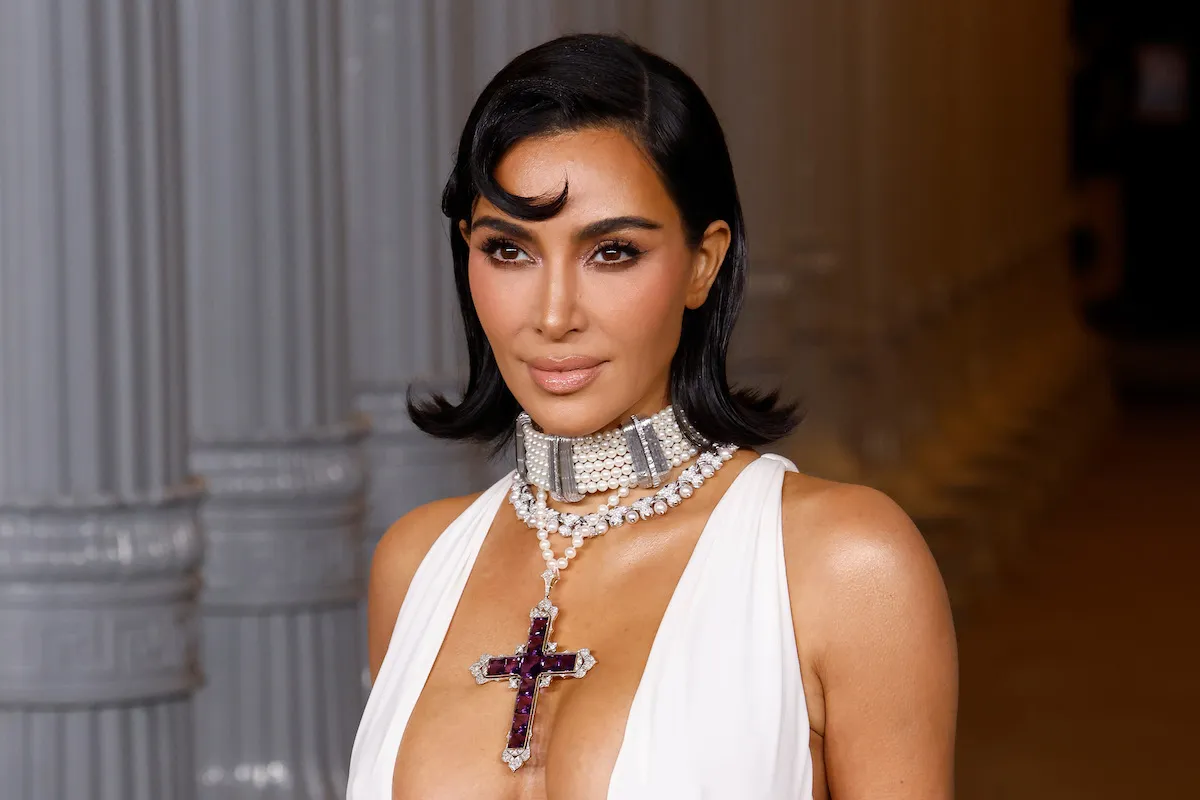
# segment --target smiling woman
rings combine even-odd
[[[435,502],[409,513],[386,533],[372,563],[369,610],[372,692],[354,745],[349,800],[401,797],[582,798],[736,797],[741,798],[949,798],[956,692],[954,637],[941,580],[920,536],[897,506],[877,492],[800,475],[785,459],[747,451],[785,435],[796,424],[791,406],[727,383],[724,360],[745,284],[746,241],[731,163],[716,116],[696,84],[674,65],[619,37],[585,35],[559,38],[516,57],[485,89],[468,119],[443,199],[470,356],[468,386],[461,400],[409,397],[415,424],[439,437],[515,443],[515,472],[480,495]],[[569,570],[587,544],[590,559]]]
[[[668,405],[669,371],[679,340],[684,313],[703,305],[730,242],[729,225],[713,220],[695,249],[687,243],[679,212],[641,149],[623,133],[606,127],[590,129],[526,139],[514,146],[497,165],[496,180],[519,194],[532,197],[568,194],[560,212],[546,220],[518,225],[485,197],[477,199],[472,219],[459,221],[461,235],[470,247],[468,270],[471,299],[506,389],[544,429],[566,436],[580,436],[609,427],[632,414],[648,416]]]
[[[695,83],[674,65],[617,37],[579,36],[558,39],[516,58],[485,87],[466,124],[441,206],[450,223],[455,275],[470,355],[469,383],[463,401],[455,405],[440,397],[409,402],[415,424],[433,435],[504,443],[513,433],[512,419],[522,407],[540,424],[567,436],[592,432],[634,413],[651,413],[672,401],[712,439],[747,446],[766,444],[787,434],[796,425],[792,406],[778,406],[776,396],[729,388],[725,374],[726,351],[743,296],[747,254],[744,226],[729,153],[716,115]],[[537,408],[522,358],[593,357],[610,365],[592,393]],[[525,335],[510,341],[519,314]],[[504,316],[494,314],[498,298],[505,300]],[[663,387],[654,397],[646,394],[655,381]],[[575,325],[592,325],[587,335]],[[606,352],[578,352],[582,346]]]

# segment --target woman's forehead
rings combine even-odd
[[[567,202],[562,211],[548,222],[562,217],[564,221],[633,214],[660,218],[665,222],[675,214],[674,205],[661,180],[641,149],[623,133],[609,129],[588,129],[521,140],[497,164],[495,179],[506,191],[525,197],[553,198],[561,193],[565,184],[568,188]],[[485,198],[479,197],[473,215],[501,213]]]

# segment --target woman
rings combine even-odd
[[[516,57],[484,90],[467,122],[443,199],[470,356],[469,386],[459,404],[440,397],[410,404],[412,420],[433,436],[504,443],[516,434],[517,471],[482,494],[438,501],[407,514],[385,534],[374,557],[369,592],[370,664],[375,683],[356,738],[349,785],[352,800],[396,798],[950,798],[957,678],[954,636],[941,578],[917,530],[893,503],[873,490],[801,476],[785,459],[749,452],[790,432],[795,417],[774,398],[728,387],[724,358],[746,280],[746,241],[729,155],[716,117],[698,87],[677,67],[620,38],[590,35],[559,38]]]

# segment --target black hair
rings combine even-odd
[[[468,280],[469,248],[457,228],[461,219],[469,223],[475,202],[481,195],[508,215],[525,220],[547,220],[566,204],[567,186],[555,197],[527,198],[507,192],[493,177],[499,161],[517,143],[529,137],[593,128],[615,128],[626,133],[643,149],[679,210],[689,247],[697,247],[709,223],[722,219],[731,227],[730,247],[704,304],[684,311],[680,341],[670,368],[670,401],[684,413],[700,434],[713,441],[748,446],[766,444],[787,435],[798,423],[794,405],[780,405],[778,394],[730,388],[726,374],[726,354],[743,297],[747,265],[745,228],[729,153],[717,116],[696,83],[681,68],[618,35],[578,34],[557,38],[518,55],[491,80],[475,103],[464,128],[453,169],[442,195],[442,212],[448,217],[455,282],[465,329],[469,361],[468,387],[458,404],[437,393],[418,400],[409,388],[408,412],[417,428],[437,437],[491,442],[498,450],[509,440],[520,407],[504,382],[472,302]]]

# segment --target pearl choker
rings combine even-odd
[[[658,488],[667,472],[696,456],[699,447],[707,447],[711,444],[696,431],[681,412],[669,406],[649,418],[632,417],[630,422],[618,429],[582,437],[561,437],[536,430],[529,415],[522,412],[516,420],[516,443],[517,471],[521,478],[547,492],[558,502],[580,502],[586,495],[630,488]]]

